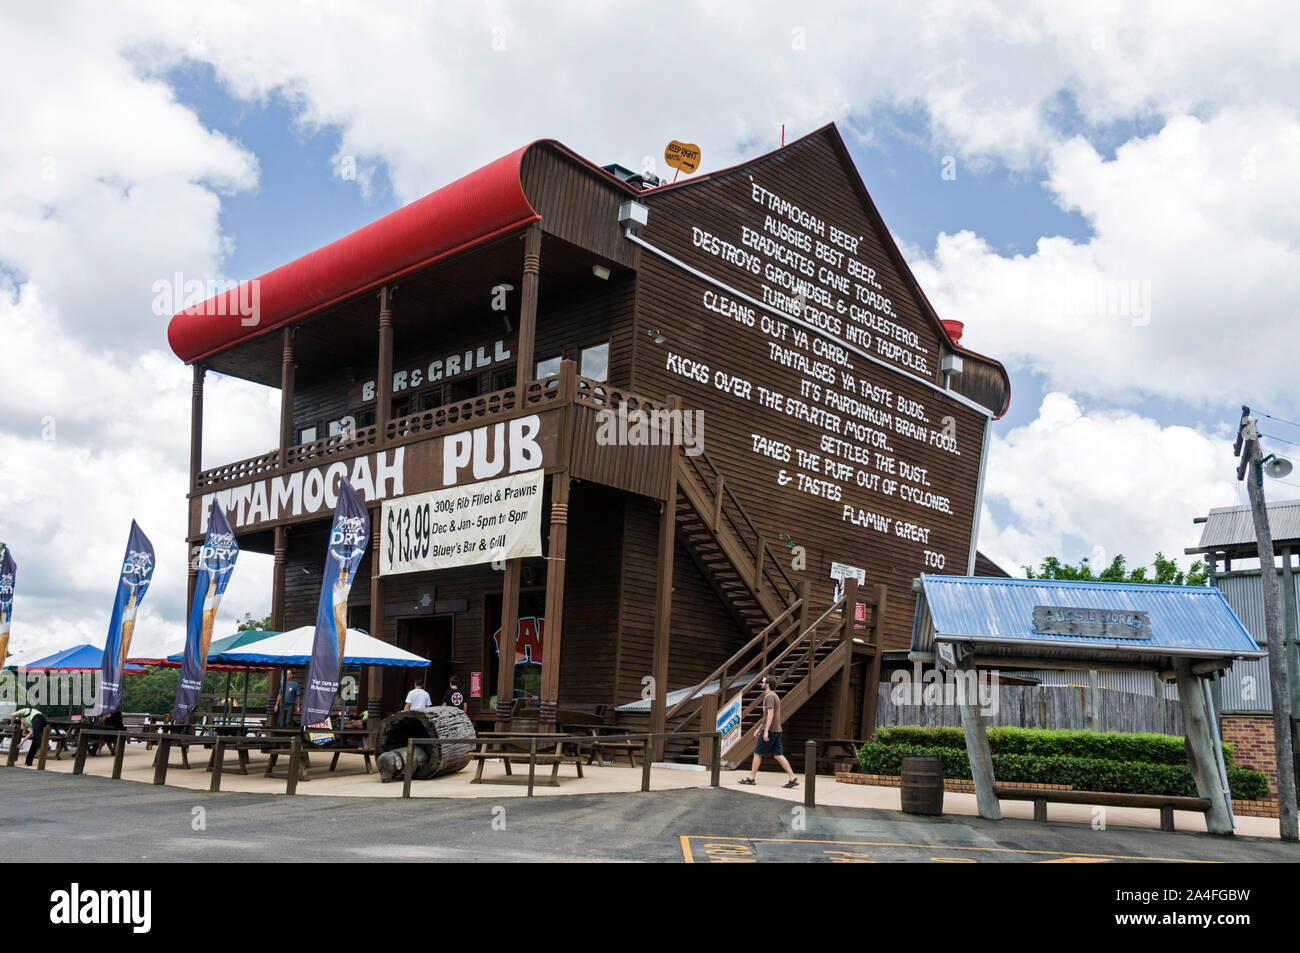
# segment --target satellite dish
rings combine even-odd
[[[1284,478],[1291,473],[1293,466],[1289,460],[1273,455],[1262,467],[1264,473],[1271,478],[1278,479]]]

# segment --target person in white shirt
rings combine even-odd
[[[415,679],[415,687],[407,694],[403,711],[414,708],[432,707],[432,698],[423,687],[424,683],[422,678]]]

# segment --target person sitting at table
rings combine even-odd
[[[97,726],[106,730],[124,731],[125,729],[122,713],[119,708],[100,720]],[[88,745],[87,752],[93,756],[98,756],[102,742],[115,752],[116,740],[99,739]]]

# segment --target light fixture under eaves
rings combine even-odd
[[[602,265],[597,264],[592,266],[592,271],[595,276],[596,277],[602,280],[608,280],[611,275],[610,269]]]

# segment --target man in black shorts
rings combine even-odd
[[[782,732],[779,697],[771,687],[767,675],[760,678],[760,686],[763,692],[762,711],[760,722],[755,731],[757,739],[749,776],[738,783],[753,785],[763,756],[773,756],[786,773],[789,779],[782,787],[791,788],[797,786],[798,780],[783,753],[782,742]]]

